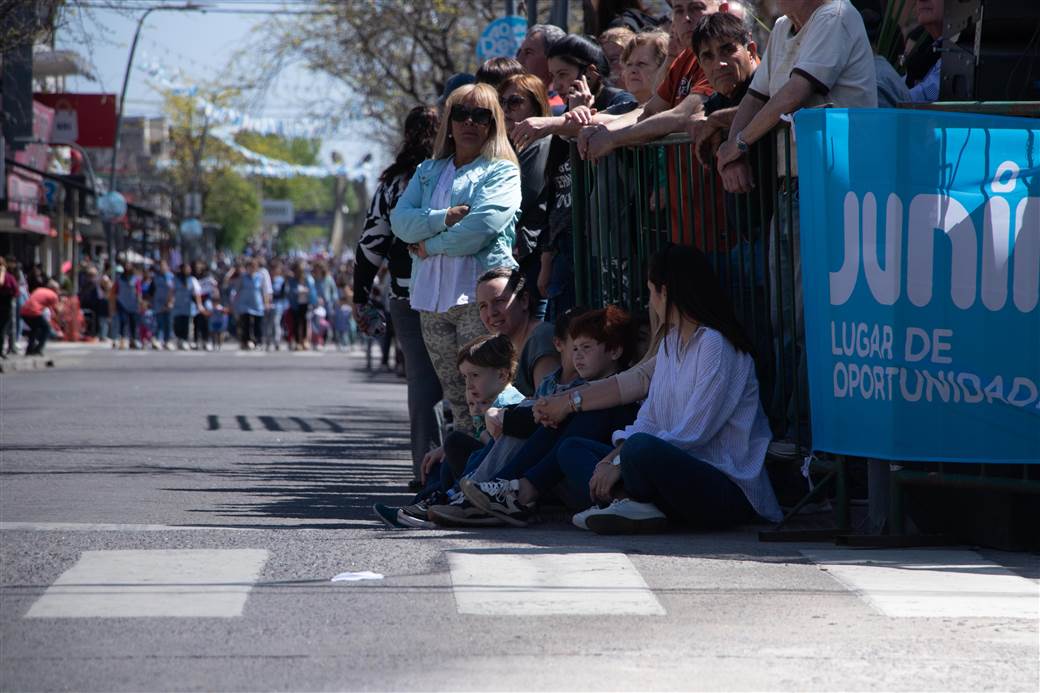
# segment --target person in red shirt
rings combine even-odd
[[[43,312],[48,309],[52,311],[58,306],[60,287],[56,281],[50,279],[45,287],[39,287],[32,292],[20,311],[20,316],[30,328],[26,355],[42,355],[44,346],[51,331]]]
[[[684,132],[691,117],[696,117],[703,109],[703,102],[714,93],[692,50],[690,43],[694,28],[702,16],[719,11],[719,0],[675,0],[672,4],[672,29],[684,48],[671,65],[656,94],[643,107],[615,117],[597,113],[592,124],[580,130],[577,147],[584,158],[590,160],[604,156],[617,147],[648,142],[676,132]]]

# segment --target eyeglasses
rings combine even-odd
[[[452,107],[450,114],[450,118],[453,122],[462,123],[469,119],[475,124],[483,126],[487,126],[491,123],[493,115],[490,109],[480,107],[470,108],[457,104]]]
[[[518,94],[514,94],[507,97],[498,99],[503,110],[508,110],[520,107],[526,102],[526,98]]]

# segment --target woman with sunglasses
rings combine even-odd
[[[527,285],[533,294],[533,313],[539,319],[544,319],[547,302],[537,290],[536,286],[540,268],[539,243],[543,230],[547,224],[546,166],[549,152],[549,138],[544,138],[517,152],[520,164],[522,197],[520,217],[518,221],[514,254],[519,263]],[[531,117],[551,117],[547,92],[543,83],[537,76],[526,74],[509,76],[499,86],[500,101],[505,117],[506,128],[512,143],[512,134],[518,124]]]
[[[465,385],[455,365],[459,348],[487,331],[481,321],[475,300],[477,278],[488,270],[501,267],[516,268],[513,252],[515,226],[521,202],[521,186],[518,160],[508,140],[497,91],[486,83],[459,87],[448,96],[435,142],[433,158],[421,163],[390,215],[392,233],[409,245],[413,257],[410,298],[411,307],[419,312],[423,338],[447,400],[451,403],[456,431],[472,433],[472,422],[465,399]]]

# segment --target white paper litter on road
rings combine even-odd
[[[362,571],[360,572],[346,572],[338,574],[331,578],[331,582],[346,581],[379,580],[385,579],[383,574],[367,571]]]

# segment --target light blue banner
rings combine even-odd
[[[1040,120],[928,111],[816,109],[799,112],[795,118],[800,192],[800,239],[814,449],[830,452],[902,460],[1040,463]]]

